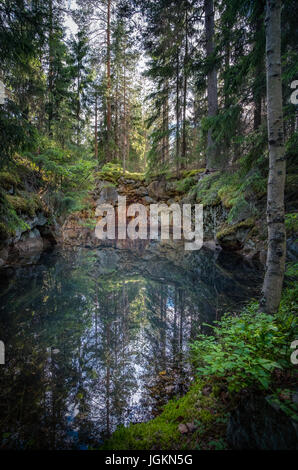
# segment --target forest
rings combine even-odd
[[[48,450],[69,449],[118,451],[129,450],[298,450],[298,393],[297,248],[298,50],[298,14],[295,0],[0,0],[0,449]],[[119,238],[120,216],[116,217],[118,240],[98,240],[99,203],[119,209],[119,196],[125,196],[128,204],[142,204],[148,213],[152,205],[203,205],[204,246],[199,251],[185,252],[183,240],[145,240],[139,235],[133,241]]]

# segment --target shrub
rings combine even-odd
[[[298,333],[296,311],[297,313],[297,302],[293,301],[288,291],[277,315],[273,316],[259,312],[259,303],[253,303],[248,306],[237,316],[226,314],[213,328],[214,336],[199,335],[198,339],[191,346],[193,360],[196,365],[199,375],[204,376],[222,378],[227,382],[228,388],[231,392],[240,390],[250,386],[256,386],[262,389],[269,389],[272,377],[272,372],[276,369],[292,369],[290,358],[291,353],[290,344],[296,338]]]
[[[293,234],[298,232],[298,213],[289,213],[285,215],[285,224],[288,237],[289,236],[293,235]]]

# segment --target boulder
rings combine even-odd
[[[43,241],[40,233],[38,229],[34,227],[34,229],[22,235],[20,239],[18,241],[14,246],[14,250],[20,253],[21,254],[33,251],[42,251],[43,249]]]
[[[26,225],[24,228],[20,228],[16,230],[15,236],[9,241],[16,244],[21,238],[24,233],[28,231],[28,226],[30,230],[32,230],[36,227],[42,227],[46,224],[48,220],[42,212],[38,212],[33,218],[25,217],[23,219]]]
[[[231,251],[235,251],[240,250],[243,248],[251,230],[254,225],[254,219],[247,219],[247,220],[234,225],[228,226],[223,229],[216,234],[216,238],[219,244],[223,249]]]

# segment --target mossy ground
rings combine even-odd
[[[113,434],[101,447],[102,450],[127,450],[158,449],[163,450],[188,449],[223,449],[228,446],[225,440],[227,416],[227,410],[223,404],[216,396],[216,386],[213,391],[213,386],[206,381],[196,381],[182,398],[169,401],[165,406],[161,414],[147,423],[132,424],[128,427],[120,426]],[[191,424],[194,428],[192,432],[181,433],[181,424]]]

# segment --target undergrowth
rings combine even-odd
[[[200,335],[191,346],[191,359],[196,368],[197,378],[185,396],[168,402],[159,416],[145,423],[131,424],[127,427],[120,426],[102,446],[104,450],[209,449],[227,449],[226,428],[229,413],[237,404],[238,394],[248,390],[265,394],[272,403],[277,405],[294,420],[298,420],[298,409],[291,397],[291,391],[287,388],[295,378],[295,368],[291,363],[291,342],[297,338],[297,279],[298,265],[293,263],[288,266],[286,277],[286,284],[278,314],[274,316],[260,313],[258,302],[249,303],[238,315],[227,314],[213,326],[213,336]],[[181,432],[180,424],[193,427],[191,432]]]

